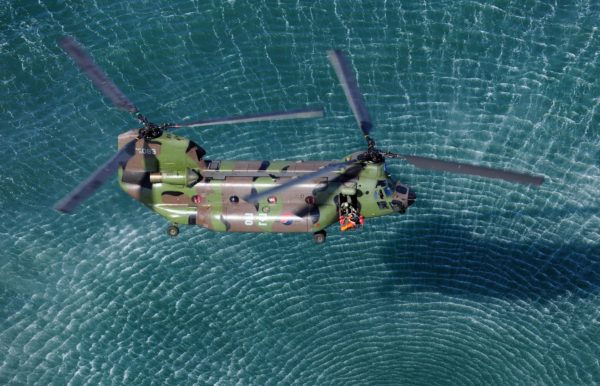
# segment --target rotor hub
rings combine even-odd
[[[376,163],[383,163],[385,160],[384,155],[375,147],[375,143],[373,139],[369,135],[365,135],[365,139],[367,140],[368,147],[366,151],[358,156],[358,160],[365,161]]]
[[[145,116],[140,113],[137,117],[144,125],[143,127],[139,128],[138,133],[138,138],[148,140],[157,138],[161,136],[165,130],[175,125],[171,123],[156,124],[149,121]]]

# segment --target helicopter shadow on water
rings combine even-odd
[[[506,300],[519,300],[544,303],[568,295],[584,298],[600,292],[600,264],[596,263],[600,255],[600,246],[580,243],[556,244],[498,241],[474,238],[466,227],[458,225],[446,228],[433,226],[425,232],[425,225],[403,229],[403,236],[385,245],[385,249],[393,252],[382,259],[391,275],[382,285],[381,293],[392,295],[399,287],[411,288],[411,292],[431,292],[460,297],[464,296],[477,299],[488,297]],[[415,247],[415,241],[421,246],[419,252]]]

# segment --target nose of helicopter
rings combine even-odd
[[[394,201],[392,199],[392,207],[396,210],[402,213],[415,202],[417,197],[415,192],[409,187],[398,182],[395,185]]]

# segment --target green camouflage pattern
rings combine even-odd
[[[242,197],[276,187],[295,177],[301,176],[340,161],[278,161],[204,160],[205,150],[188,139],[168,133],[151,140],[137,139],[138,133],[134,130],[119,135],[119,148],[137,138],[135,155],[119,171],[119,182],[125,192],[174,224],[196,225],[218,232],[316,232],[338,222],[340,193],[355,199],[354,203],[365,218],[374,217],[401,212],[408,206],[408,192],[401,193],[394,188],[398,185],[385,171],[384,163],[368,163],[363,167],[357,168],[352,165],[343,170],[302,183],[254,203],[245,202]],[[343,161],[355,160],[359,152],[348,156]]]

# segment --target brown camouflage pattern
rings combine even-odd
[[[393,190],[395,182],[385,173],[383,164],[369,164],[363,169],[358,169],[316,178],[254,203],[245,202],[241,197],[278,186],[297,176],[316,171],[340,160],[322,161],[288,161],[204,160],[205,151],[190,140],[169,133],[149,141],[137,140],[136,153],[119,172],[120,185],[125,192],[174,224],[184,224],[197,225],[214,231],[231,232],[316,232],[338,222],[339,210],[339,195],[343,192],[356,192],[356,203],[365,218],[395,213],[390,204],[393,199],[406,203],[408,197]],[[119,136],[119,148],[137,137],[137,131],[130,131]],[[345,158],[350,159],[361,153],[356,153]]]

